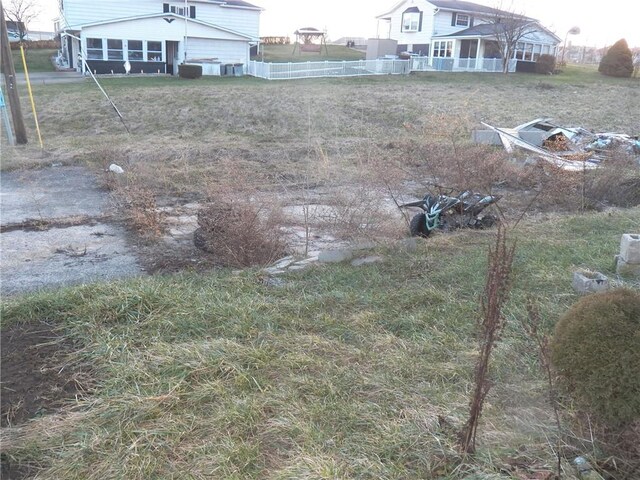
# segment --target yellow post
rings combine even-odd
[[[36,128],[38,136],[41,149],[43,148],[43,143],[40,130],[35,104],[30,82],[26,60],[24,49],[21,42],[20,47],[21,53],[26,82],[29,95],[34,116]]]

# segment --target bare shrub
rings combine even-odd
[[[248,202],[231,202],[227,199],[219,198],[202,207],[198,213],[198,223],[199,227],[194,234],[194,242],[197,247],[213,255],[222,265],[237,267],[262,266],[267,265],[285,254],[285,247],[284,238],[280,228],[282,219],[275,209]]]
[[[113,183],[112,198],[116,207],[123,215],[127,223],[139,234],[146,237],[157,237],[164,233],[165,229],[165,213],[159,209],[156,201],[156,197],[153,191],[139,181],[135,173],[128,173],[124,175],[109,175],[114,178]]]
[[[515,243],[509,245],[505,228],[499,225],[493,248],[489,247],[488,258],[488,267],[484,292],[482,298],[481,304],[483,316],[478,322],[479,333],[478,344],[479,354],[476,364],[474,375],[474,389],[470,402],[470,410],[468,419],[460,435],[460,445],[462,453],[471,454],[475,453],[475,446],[477,429],[486,396],[492,384],[489,375],[490,358],[493,350],[500,338],[505,322],[502,309],[509,296],[511,284],[511,273],[515,252]]]
[[[397,237],[399,231],[398,224],[401,219],[400,214],[396,212],[393,203],[388,201],[382,191],[374,185],[361,179],[360,183],[335,195],[330,203],[331,209],[323,214],[319,219],[323,227],[328,229],[341,238],[347,240],[369,240],[393,237]]]
[[[601,168],[589,171],[585,181],[585,194],[590,205],[594,207],[605,205],[624,207],[632,207],[640,204],[640,170],[633,158],[625,154],[618,154],[602,163]]]
[[[473,190],[489,194],[495,186],[505,182],[517,175],[516,171],[517,167],[511,163],[503,152],[490,147],[477,145],[466,145],[458,147],[454,153],[447,146],[439,145],[434,145],[429,148],[429,154],[425,159],[425,168],[435,177],[439,183],[460,191],[467,190]]]

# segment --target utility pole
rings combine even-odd
[[[18,94],[15,70],[12,57],[2,2],[0,0],[0,34],[1,60],[2,72],[4,76],[8,101],[10,107],[15,135],[17,144],[27,144],[27,137]]]

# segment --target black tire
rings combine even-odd
[[[490,228],[497,224],[498,223],[498,219],[496,216],[492,215],[485,215],[479,222],[477,229],[478,228],[482,229],[486,228]]]
[[[206,235],[202,227],[200,227],[194,231],[194,235],[193,239],[195,247],[206,252],[209,252]]]
[[[409,227],[410,227],[410,232],[411,236],[417,236],[425,238],[430,235],[430,231],[426,227],[426,215],[423,213],[421,213],[416,215],[411,219]]]

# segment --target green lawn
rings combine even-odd
[[[546,332],[577,297],[571,288],[572,271],[578,267],[591,267],[610,275],[621,234],[640,225],[640,209],[555,218],[523,224],[512,236],[518,240],[512,297],[505,310],[508,324],[494,358],[491,375],[495,384],[488,397],[479,433],[476,457],[463,459],[455,451],[456,430],[464,423],[473,370],[475,343],[474,334],[491,232],[467,232],[421,241],[416,253],[381,250],[386,262],[358,268],[345,265],[318,267],[287,277],[284,287],[267,287],[256,270],[236,275],[226,270],[202,276],[187,274],[86,286],[3,301],[2,324],[51,322],[76,346],[74,353],[58,362],[90,372],[95,381],[88,396],[71,403],[58,415],[41,417],[3,433],[6,458],[41,469],[38,479],[118,478],[135,479],[163,478],[292,479],[508,478],[512,458],[538,472],[553,472],[554,428],[535,348],[518,323],[526,315],[525,300],[532,297],[539,304]]]
[[[56,54],[57,50],[53,49],[25,49],[25,55],[29,72],[45,72],[56,71],[50,58]],[[14,65],[16,72],[24,72],[22,55],[19,49],[17,50],[12,50],[12,54]]]
[[[359,51],[339,45],[327,45],[327,49],[322,48],[321,52],[301,52],[297,47],[294,55],[294,45],[264,45],[264,55],[259,55],[253,58],[255,60],[263,60],[267,62],[291,62],[314,61],[337,60],[357,60],[364,59],[365,55],[364,52]]]

